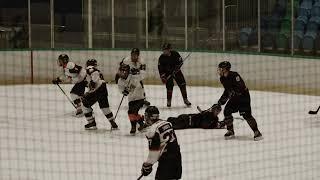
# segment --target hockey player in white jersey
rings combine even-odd
[[[86,79],[87,85],[89,89],[89,91],[85,93],[82,100],[85,118],[86,118],[88,122],[89,123],[85,125],[85,129],[90,130],[94,129],[93,130],[97,129],[96,124],[95,117],[93,116],[93,112],[92,105],[98,102],[99,106],[103,113],[109,121],[113,129],[117,129],[118,125],[115,123],[112,111],[110,109],[108,99],[108,94],[106,82],[102,79],[101,78],[101,74],[99,70],[95,67],[93,66],[88,66],[86,69],[87,74]],[[87,66],[89,64],[88,63],[89,59],[87,62]]]
[[[125,58],[121,61],[120,65],[121,67],[121,64],[125,64],[130,66],[131,73],[135,75],[136,74],[140,74],[141,80],[140,82],[143,89],[144,90],[143,80],[145,79],[146,75],[146,65],[143,58],[140,55],[140,50],[137,48],[133,48],[131,51],[131,55]],[[145,96],[144,99],[144,105],[149,106],[150,104],[151,103],[146,100],[146,98]],[[144,93],[144,97],[145,95],[145,91]]]
[[[143,78],[143,75],[138,73],[136,74],[131,73],[130,68],[130,66],[126,64],[122,64],[120,68],[120,77],[118,81],[118,87],[120,91],[124,96],[128,96],[128,107],[129,105],[128,115],[131,125],[130,135],[131,133],[132,135],[136,133],[136,127],[137,123],[141,126],[137,129],[140,131],[144,129],[145,127],[144,120],[143,116],[138,113],[141,108],[143,107],[144,103],[144,90],[140,82]]]
[[[64,81],[73,83],[74,85],[71,90],[70,92],[71,98],[73,102],[76,107],[76,116],[80,117],[83,113],[81,105],[81,97],[84,95],[85,89],[86,84],[84,80],[86,76],[86,70],[73,62],[69,61],[69,58],[67,54],[60,54],[58,58],[58,64],[61,68],[62,66],[63,73],[52,81],[53,84],[58,84]]]
[[[153,106],[149,106],[145,111],[145,120],[148,126],[146,136],[148,140],[149,149],[149,153],[146,161],[143,163],[141,171],[143,176],[148,176],[152,171],[152,167],[158,160],[158,166],[155,178],[157,180],[173,180],[181,178],[182,170],[180,147],[178,143],[177,138],[171,123],[163,120],[159,119],[159,111],[157,107]]]

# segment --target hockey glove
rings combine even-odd
[[[144,162],[146,163],[143,163],[142,167],[141,172],[143,176],[148,176],[152,171],[152,164],[148,163]]]
[[[54,84],[58,84],[62,82],[60,78],[58,76],[57,78],[52,80],[53,85]]]
[[[124,96],[128,96],[129,92],[126,88],[125,90],[122,91],[122,93]]]
[[[213,111],[216,116],[220,113],[222,109],[220,104],[214,104],[213,106],[212,104],[211,111],[212,111],[212,113]]]
[[[167,82],[167,78],[166,74],[162,74],[160,77],[163,84],[166,84]]]
[[[139,74],[140,70],[135,68],[131,68],[130,70],[132,75],[134,75]]]

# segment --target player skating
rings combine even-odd
[[[89,91],[85,93],[82,100],[84,112],[85,117],[88,122],[89,123],[85,125],[85,129],[89,130],[93,130],[97,129],[96,124],[95,118],[93,114],[92,104],[93,106],[97,101],[99,105],[99,106],[103,113],[109,121],[113,129],[117,129],[118,125],[115,123],[112,111],[110,109],[108,99],[108,94],[106,82],[102,79],[102,73],[96,68],[97,62],[96,60],[92,59],[91,59],[87,61],[87,67],[86,69],[87,73],[86,80]]]
[[[83,113],[81,105],[81,97],[84,95],[85,89],[86,84],[84,80],[86,76],[86,70],[73,62],[69,61],[69,58],[67,54],[60,54],[58,58],[58,64],[63,70],[64,75],[61,75],[53,80],[52,81],[53,84],[58,84],[64,81],[71,81],[74,85],[71,90],[70,93],[72,101],[76,108],[76,116],[80,117]]]
[[[143,163],[141,171],[143,176],[148,176],[152,171],[152,167],[158,160],[158,166],[155,177],[156,180],[180,179],[182,174],[182,164],[181,158],[180,147],[177,140],[177,137],[172,126],[172,124],[166,121],[159,119],[159,111],[157,107],[153,106],[149,106],[145,111],[145,118],[146,122],[149,126],[147,130],[146,137],[148,140],[149,149],[149,153],[146,161]]]
[[[173,50],[172,49],[171,44],[167,43],[165,43],[162,47],[163,52],[161,56],[159,58],[158,64],[158,68],[161,80],[166,86],[167,92],[167,107],[171,107],[172,96],[174,84],[174,80],[175,80],[180,89],[183,99],[184,103],[188,106],[191,106],[191,103],[189,101],[187,96],[186,83],[184,76],[180,68],[181,68],[183,62],[182,58],[178,52]]]
[[[143,116],[138,113],[141,108],[143,107],[144,103],[144,90],[141,83],[140,83],[143,78],[142,74],[136,73],[132,73],[130,69],[130,66],[126,64],[122,64],[120,68],[120,72],[119,75],[120,77],[118,81],[118,87],[123,96],[128,96],[128,107],[129,105],[128,115],[131,125],[130,135],[131,134],[135,134],[136,132],[137,123],[140,125],[138,129],[140,131],[144,129],[145,127],[144,120]]]
[[[131,72],[133,74],[140,74],[142,79],[140,82],[143,89],[144,87],[143,83],[143,79],[145,79],[146,75],[146,65],[143,58],[140,55],[140,50],[137,48],[133,48],[131,51],[131,55],[125,58],[120,62],[119,71],[116,75],[115,78],[115,82],[118,83],[118,79],[120,78],[120,68],[122,64],[126,64],[130,66]],[[144,105],[149,106],[150,104],[150,102],[146,100],[146,96],[144,91]]]
[[[173,129],[182,129],[193,128],[214,129],[220,129],[225,128],[225,124],[224,121],[219,121],[218,115],[221,111],[221,106],[220,106],[216,104],[210,108],[206,110],[199,113],[189,114],[182,114],[177,117],[171,117],[167,118],[167,121],[171,123],[173,127]]]
[[[229,61],[224,61],[218,64],[218,73],[220,76],[220,81],[224,87],[224,91],[222,95],[218,101],[218,105],[222,105],[227,104],[224,108],[224,121],[227,127],[228,132],[224,135],[226,139],[231,139],[235,137],[233,125],[233,118],[232,113],[239,112],[241,116],[245,119],[254,133],[254,140],[259,140],[263,139],[262,135],[258,129],[257,123],[255,119],[252,115],[250,102],[251,104],[250,94],[248,89],[245,84],[243,80],[237,72],[230,71],[231,65]]]

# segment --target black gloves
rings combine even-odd
[[[144,162],[146,163],[143,163],[142,167],[141,172],[143,176],[148,176],[152,171],[152,164],[148,163]]]
[[[126,88],[125,90],[122,91],[122,93],[124,96],[128,96],[129,92]]]
[[[54,84],[58,84],[62,82],[60,78],[58,76],[57,78],[52,80],[53,85]]]

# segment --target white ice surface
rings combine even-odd
[[[78,118],[70,116],[73,108],[66,98],[55,85],[18,85],[16,86],[0,86],[0,179],[45,180],[91,180],[95,179],[112,180],[122,179],[127,180],[136,179],[140,174],[141,165],[147,155],[147,141],[141,133],[133,137],[129,135],[130,125],[127,115],[127,100],[123,102],[116,120],[120,127],[119,131],[109,132],[110,126],[97,105],[93,106],[99,130],[92,132],[86,132],[83,127],[86,123],[85,118]],[[227,130],[208,130],[196,129],[176,131],[181,148],[183,163],[183,179],[193,180],[197,179],[238,180],[268,180],[273,179],[294,180],[320,179],[320,115],[308,115],[307,111],[316,109],[320,102],[320,97],[313,96],[251,91],[253,114],[265,139],[257,142],[253,141],[253,134],[246,122],[239,120],[234,121],[236,139],[227,141],[222,137]],[[148,100],[159,108],[163,119],[185,113],[197,113],[196,104],[205,109],[215,103],[222,93],[222,89],[206,87],[188,87],[189,99],[193,104],[191,108],[186,108],[183,104],[179,89],[175,86],[172,108],[168,109],[166,105],[166,92],[163,86],[145,86]],[[115,85],[108,85],[110,105],[114,115],[122,96]],[[154,179],[157,164],[155,164],[153,173],[142,179]],[[62,85],[68,94],[71,85]],[[139,112],[143,113],[144,108]],[[224,117],[220,114],[220,119]]]

